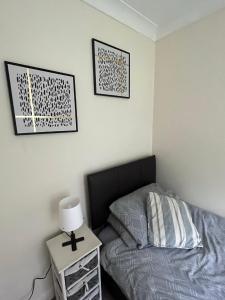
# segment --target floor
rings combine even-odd
[[[102,284],[102,300],[119,300],[112,297],[112,296],[105,286]]]

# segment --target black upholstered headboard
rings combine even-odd
[[[96,229],[100,227],[105,224],[109,214],[109,207],[111,203],[120,197],[130,193],[139,188],[148,184],[156,182],[156,161],[155,156],[151,156],[145,158],[134,161],[121,165],[88,175],[87,178],[89,195],[90,205],[91,221],[92,229]]]

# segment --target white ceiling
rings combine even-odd
[[[155,41],[180,28],[196,21],[216,11],[225,7],[225,0],[82,0],[99,10],[125,24],[139,32],[140,32],[149,37]]]

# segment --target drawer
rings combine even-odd
[[[65,280],[65,284],[67,289],[70,289],[74,284],[75,283],[89,272],[98,266],[98,254],[97,249],[86,256],[78,262],[73,265],[64,272]]]
[[[100,290],[98,286],[95,290],[94,288],[94,292],[93,290],[89,295],[88,293],[88,296],[83,299],[86,300],[99,300],[100,298]]]
[[[85,298],[85,296],[88,296],[92,289],[98,285],[99,281],[99,277],[98,270],[96,269],[88,275],[82,280],[80,281],[69,290],[67,292],[67,299],[70,300],[78,300],[82,298]],[[89,299],[88,297],[87,299]]]

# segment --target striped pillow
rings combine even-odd
[[[173,198],[153,192],[150,192],[147,201],[148,234],[149,244],[157,247],[191,249],[197,247],[202,247],[201,239],[197,230],[192,220],[190,212],[186,203],[180,200],[177,200]]]

